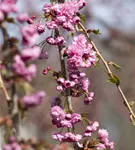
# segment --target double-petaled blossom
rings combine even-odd
[[[99,129],[98,133],[98,137],[101,143],[103,143],[107,149],[112,150],[114,150],[114,143],[109,141],[108,136],[109,135],[107,131],[104,129]]]
[[[37,106],[41,104],[43,102],[44,98],[46,95],[44,91],[41,91],[37,92],[31,95],[27,95],[22,98],[22,100],[25,106],[28,107]]]
[[[26,45],[24,46],[28,46],[34,44],[35,44],[36,41],[38,37],[38,35],[36,27],[31,25],[32,26],[25,26],[21,28],[22,40],[22,44]]]
[[[24,62],[21,58],[20,55],[15,55],[14,58],[13,65],[12,66],[15,73],[19,76],[29,81],[31,81],[33,77],[37,76],[36,75],[36,70],[37,72],[36,65],[32,64],[30,64],[27,68]]]
[[[52,121],[54,125],[58,125],[56,126],[60,128],[61,127],[63,127],[72,128],[74,124],[75,124],[81,121],[81,115],[76,113],[71,114],[67,114],[60,106],[55,106],[53,107],[52,107],[51,111]]]
[[[112,142],[106,142],[105,144],[107,148],[107,149],[112,150],[114,150],[114,142],[110,141]]]
[[[88,89],[90,84],[90,82],[88,78],[85,78],[81,80],[82,85],[82,89],[87,93],[88,93]]]
[[[75,82],[68,80],[63,79],[65,78],[60,77],[57,79],[57,83],[60,85],[57,86],[57,90],[60,91],[62,91],[68,88],[75,86]]]
[[[66,114],[61,107],[57,106],[55,106],[51,108],[51,114],[53,121],[52,119],[53,123],[53,124],[57,125],[59,123],[63,120],[65,119]]]
[[[81,115],[77,113],[73,113],[71,116],[71,122],[73,125],[81,121]]]
[[[49,29],[57,29],[58,27],[58,25],[54,22],[56,21],[50,21],[46,23],[46,25],[48,28]]]
[[[108,139],[108,135],[109,135],[107,131],[104,129],[99,129],[98,134],[99,139],[103,142],[106,142]]]
[[[68,61],[68,65],[69,70],[70,72],[70,68],[72,72],[72,67],[73,65],[73,70],[74,68],[74,66],[78,68],[86,68],[92,66],[96,61],[96,53],[93,49],[92,51],[92,46],[91,44],[87,44],[87,41],[84,35],[81,34],[75,37],[74,38],[72,43],[67,49]],[[72,63],[72,66],[69,66],[71,65],[71,64]]]
[[[61,45],[65,43],[66,42],[64,38],[65,37],[59,36],[57,38],[49,37],[46,39],[47,43],[53,45]]]
[[[26,69],[25,71],[27,72],[24,74],[24,78],[28,81],[30,81],[35,77],[37,72],[37,68],[35,64],[30,64]]]
[[[85,137],[90,137],[91,136],[93,132],[97,131],[98,127],[99,127],[99,123],[96,121],[92,123],[88,126],[87,126],[85,131],[83,135]]]
[[[100,143],[96,145],[96,149],[98,150],[102,150],[106,149],[106,146],[102,143]]]
[[[35,47],[23,49],[20,54],[21,55],[21,59],[25,61],[30,60],[34,60],[38,58],[39,58],[41,51],[41,49],[37,46],[33,46]]]

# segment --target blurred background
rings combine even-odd
[[[121,86],[126,96],[129,101],[135,101],[135,68],[134,70],[135,62],[135,0],[87,0],[87,6],[81,11],[86,17],[86,25],[88,29],[99,29],[102,35],[94,35],[92,37],[98,48],[106,60],[114,62],[120,65],[123,69],[119,72],[112,68],[115,74],[119,76],[121,80]],[[91,105],[85,106],[83,103],[82,99],[73,99],[73,105],[74,109],[78,112],[87,112],[89,115],[89,119],[95,121],[99,121],[100,127],[108,130],[109,134],[109,139],[115,142],[115,150],[135,150],[135,128],[130,122],[129,117],[129,113],[127,109],[123,103],[123,100],[120,95],[115,85],[107,82],[107,77],[104,72],[104,68],[102,64],[99,70],[93,67],[86,70],[87,75],[90,79],[91,83],[90,87],[90,91],[95,92],[95,97]],[[58,95],[54,81],[52,75],[43,76],[41,71],[49,65],[53,69],[58,71],[60,67],[57,48],[49,46],[46,46],[45,49],[49,54],[49,60],[37,60],[36,62],[38,66],[38,73],[36,78],[33,82],[33,86],[38,90],[45,90],[47,95],[44,103],[40,107],[29,110],[28,117],[21,127],[20,133],[21,137],[27,138],[34,137],[40,138],[44,138],[48,141],[54,143],[54,142],[51,138],[51,132],[57,129],[51,124],[50,109],[50,99],[54,96]],[[27,12],[31,15],[34,14],[36,15],[41,13],[43,4],[50,2],[47,0],[18,0],[18,5],[22,12]],[[3,116],[7,111],[5,108],[5,99],[0,96],[0,116]],[[11,36],[15,35],[19,37],[18,31],[14,30],[14,26],[9,25],[9,31]],[[47,30],[41,37],[40,41],[44,39],[51,34]],[[79,127],[79,130],[82,129],[84,128]]]

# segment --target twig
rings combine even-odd
[[[80,23],[79,24],[80,26],[83,31],[91,44],[92,44],[93,48],[97,54],[100,58],[104,65],[108,73],[112,78],[113,76],[113,74],[109,66],[108,65],[107,61],[104,59],[102,55],[97,48],[94,43],[91,39],[89,33],[88,35],[87,31],[84,26]],[[129,103],[122,90],[120,86],[121,85],[117,85],[116,83],[117,88],[121,95],[130,113],[135,120],[135,115]]]
[[[7,90],[4,84],[1,73],[0,74],[0,87],[3,91],[5,95],[7,101],[9,102],[11,100]]]

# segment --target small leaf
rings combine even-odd
[[[71,32],[71,36],[73,37],[75,33],[73,32]]]
[[[10,23],[15,23],[14,18],[6,18],[6,21]]]
[[[135,121],[134,122],[133,120],[132,125],[135,126]]]
[[[130,101],[132,102],[129,102],[130,107],[134,107],[133,106],[135,103],[135,101]]]
[[[86,113],[81,113],[81,117],[87,117],[89,113],[85,112]]]
[[[79,16],[80,20],[84,23],[86,23],[86,18],[83,14],[79,14]]]
[[[89,119],[85,118],[87,117],[82,117],[82,121],[87,124],[91,123],[90,122]]]
[[[120,80],[117,76],[113,74],[112,76],[109,74],[108,73],[109,80],[111,83],[115,83],[117,86],[120,85]]]
[[[88,30],[87,29],[87,33],[93,33],[97,35],[97,34],[101,34],[99,29],[95,30],[90,30],[92,29]]]
[[[121,69],[121,67],[117,64],[113,62],[108,62],[108,64],[113,66],[113,68],[114,66],[116,70],[120,71]]]
[[[98,55],[97,58],[96,63],[94,63],[94,67],[97,67],[97,69],[100,65],[100,59],[101,59]]]
[[[33,92],[34,90],[32,86],[27,82],[25,82],[21,81],[23,82],[18,82],[17,87],[18,93],[20,90],[20,94],[29,94]]]

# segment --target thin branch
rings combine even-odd
[[[103,57],[101,53],[99,51],[94,43],[91,39],[89,34],[88,34],[86,29],[80,22],[79,24],[80,26],[83,31],[91,44],[92,44],[93,48],[97,54],[100,58],[104,65],[108,73],[112,78],[113,76],[113,74],[107,62]],[[130,113],[135,120],[135,115],[129,103],[122,90],[120,86],[121,85],[118,85],[116,84],[117,87],[119,92],[120,92],[121,95]]]
[[[0,87],[3,91],[5,95],[7,101],[9,102],[11,100],[7,90],[4,84],[1,73],[0,74]]]

